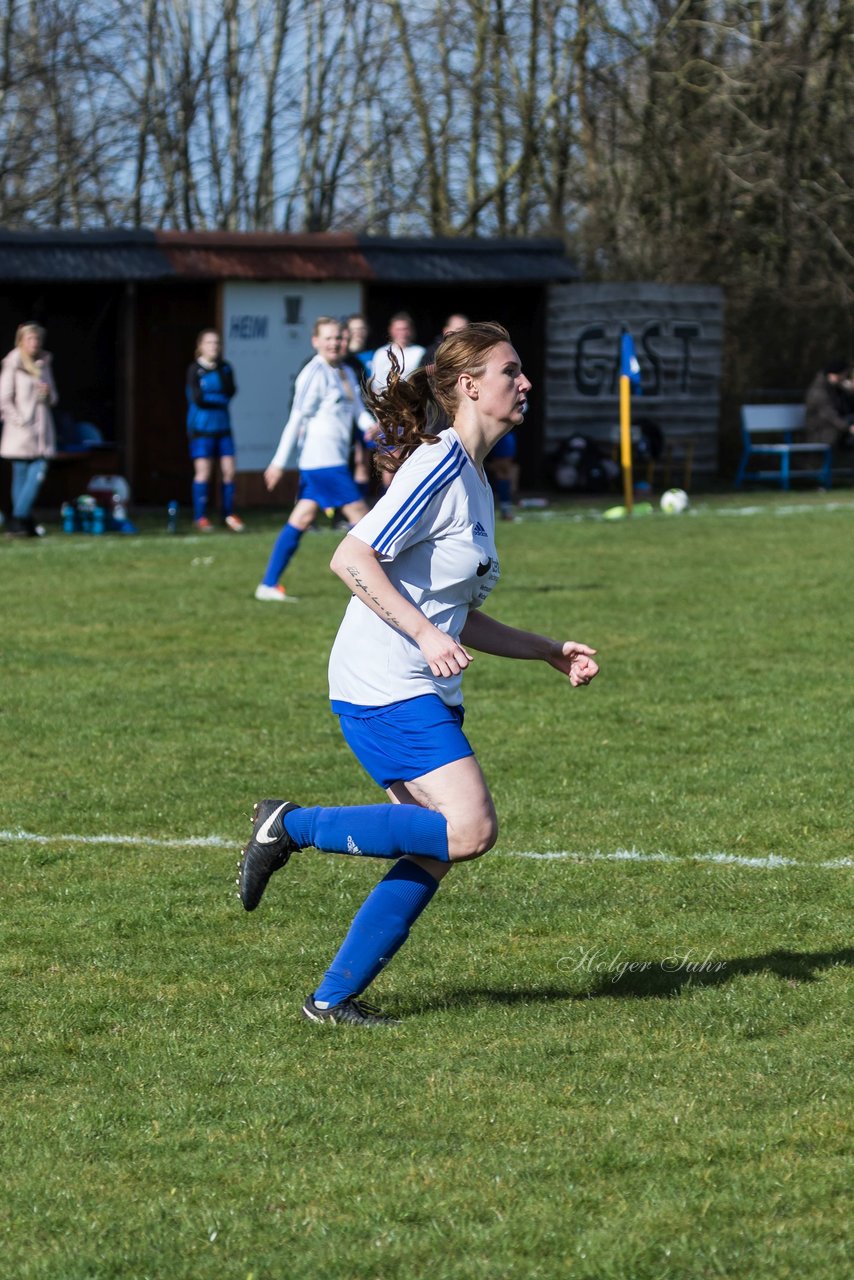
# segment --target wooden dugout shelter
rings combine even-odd
[[[428,345],[452,311],[506,324],[534,386],[529,416],[518,436],[522,487],[549,488],[552,476],[550,453],[565,439],[577,432],[609,445],[619,424],[619,337],[623,326],[633,333],[641,365],[643,394],[633,398],[633,414],[656,420],[677,452],[690,442],[695,476],[700,483],[717,472],[723,295],[715,286],[583,283],[559,240],[393,239],[338,233],[302,235],[132,230],[0,232],[0,343],[10,350],[18,323],[33,319],[47,328],[63,410],[96,426],[116,447],[111,459],[92,459],[95,470],[117,470],[130,480],[135,502],[148,505],[188,499],[191,474],[185,431],[184,378],[200,328],[212,325],[223,331],[226,353],[235,366],[239,393],[232,405],[238,452],[238,501],[242,506],[284,501],[281,492],[271,500],[260,481],[287,414],[294,376],[311,351],[309,336],[315,315],[365,313],[375,347],[384,340],[389,317],[400,309],[413,315],[418,341]],[[52,466],[44,496],[45,506],[85,489],[80,466]]]
[[[115,230],[77,232],[0,232],[0,341],[10,350],[18,323],[33,319],[48,329],[47,348],[53,352],[61,406],[77,420],[92,422],[115,447],[114,465],[129,480],[136,503],[155,504],[188,497],[191,474],[185,427],[184,378],[200,328],[213,325],[223,333],[226,353],[235,366],[239,392],[232,405],[238,452],[238,500],[242,506],[269,501],[260,474],[274,448],[286,416],[294,374],[309,355],[311,324],[317,314],[366,314],[374,346],[382,343],[391,314],[406,309],[413,317],[419,342],[427,346],[451,312],[500,321],[510,329],[527,371],[538,388],[546,385],[549,291],[555,284],[572,282],[578,274],[558,240],[388,239],[346,234],[303,235]],[[524,483],[537,486],[545,481],[543,457],[546,428],[543,395],[535,396],[519,449]],[[85,486],[70,466],[53,466],[45,500],[60,500]]]

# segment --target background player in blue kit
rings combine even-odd
[[[516,460],[517,447],[514,432],[509,432],[498,441],[486,461],[486,467],[494,484],[501,518],[505,520],[513,520],[513,503],[518,467]]]
[[[407,939],[410,929],[453,864],[480,856],[495,844],[498,828],[492,796],[463,729],[462,673],[472,660],[471,649],[509,658],[543,660],[568,677],[572,686],[585,685],[598,673],[593,648],[505,626],[479,609],[499,578],[492,495],[483,462],[500,437],[522,422],[530,386],[504,328],[483,322],[448,337],[438,348],[432,372],[418,370],[406,382],[394,368],[385,392],[368,399],[386,438],[395,440],[395,452],[379,457],[396,475],[385,495],[338,546],[330,566],[353,592],[328,662],[330,694],[346,740],[367,772],[387,792],[392,804],[333,808],[301,807],[287,800],[262,800],[255,807],[252,836],[239,863],[238,892],[247,911],[257,907],[271,874],[285,865],[293,852],[311,846],[327,851],[394,859],[394,865],[361,906],[339,951],[301,1012],[309,1021],[371,1025],[393,1021],[358,998]],[[442,413],[452,425],[436,433]]]
[[[338,319],[320,316],[314,323],[311,342],[316,354],[297,374],[292,408],[273,459],[263,475],[268,489],[273,491],[287,469],[299,465],[300,479],[296,503],[273,548],[261,584],[256,588],[255,599],[282,603],[289,600],[280,579],[298,547],[300,539],[321,510],[340,508],[346,521],[352,525],[368,512],[368,507],[350,471],[349,462],[354,422],[363,433],[375,428],[374,418],[365,409],[357,376],[343,361],[346,350],[344,330]]]
[[[187,370],[186,393],[188,403],[187,424],[194,475],[192,488],[194,523],[199,532],[211,532],[213,527],[208,517],[209,487],[214,460],[219,459],[222,479],[221,503],[224,524],[235,533],[243,532],[243,522],[234,512],[235,474],[235,450],[230,421],[229,405],[237,390],[232,366],[222,358],[220,336],[215,329],[206,329],[198,335],[194,361]]]

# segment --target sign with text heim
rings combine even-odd
[[[239,471],[261,471],[269,464],[289,413],[296,374],[314,353],[310,340],[314,321],[318,316],[345,317],[360,310],[360,286],[354,282],[292,283],[286,282],[227,282],[223,290],[223,335],[225,356],[233,366],[238,389],[231,411]]]

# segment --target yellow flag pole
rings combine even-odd
[[[626,514],[631,516],[633,509],[633,487],[631,441],[630,381],[628,375],[620,375],[620,428],[621,464],[623,477],[624,499]]]

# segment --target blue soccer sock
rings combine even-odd
[[[223,517],[227,517],[233,513],[234,506],[235,484],[234,482],[227,483],[223,481],[222,486],[222,513]]]
[[[194,520],[198,521],[206,516],[208,503],[208,495],[209,487],[208,482],[198,481],[193,481],[192,488],[192,495]]]
[[[287,522],[277,538],[261,583],[266,586],[276,586],[284,572],[287,565],[296,551],[303,531]]]
[[[405,942],[412,926],[429,903],[438,887],[438,881],[414,862],[402,858],[374,888],[357,913],[345,939],[314,994],[314,1000],[325,1005],[335,1005],[364,991]]]
[[[283,820],[288,833],[300,847],[313,846],[323,851],[386,858],[396,858],[404,854],[423,855],[444,862],[449,861],[447,822],[442,814],[414,805],[380,804],[371,806],[297,808],[287,813]]]

